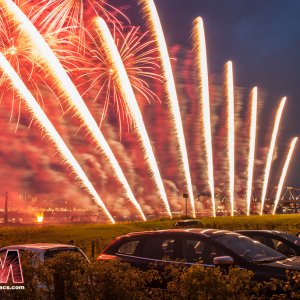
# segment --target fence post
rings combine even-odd
[[[91,257],[94,258],[95,254],[95,242],[93,239],[91,242]]]

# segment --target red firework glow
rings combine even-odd
[[[137,119],[130,111],[127,102],[135,98],[149,137],[149,148],[153,147],[153,161],[157,167],[157,176],[161,173],[160,188],[166,192],[165,203],[169,202],[171,211],[183,210],[183,200],[178,196],[189,191],[189,213],[214,215],[220,212],[221,195],[228,195],[227,179],[229,172],[231,177],[231,199],[225,198],[225,213],[234,214],[233,208],[243,211],[248,196],[248,213],[254,211],[250,205],[252,190],[261,187],[263,168],[267,153],[266,146],[257,144],[250,154],[248,137],[250,124],[241,112],[243,94],[240,89],[231,87],[235,102],[231,115],[231,129],[224,133],[226,117],[220,113],[225,110],[223,88],[212,83],[207,74],[205,114],[202,110],[196,92],[200,82],[193,81],[195,68],[191,53],[176,46],[175,56],[181,58],[170,67],[167,46],[162,35],[159,43],[153,38],[154,28],[144,33],[139,26],[133,26],[120,10],[111,6],[108,1],[86,0],[14,1],[27,17],[21,23],[10,10],[14,2],[9,0],[0,0],[0,51],[41,106],[98,192],[113,218],[145,218],[143,211],[147,215],[168,215],[164,206],[150,178],[147,167],[149,163],[141,153],[141,144],[145,139],[146,133],[138,140],[132,133],[136,128]],[[80,206],[86,209],[95,208],[85,193],[80,190],[74,178],[53,153],[51,146],[40,139],[40,130],[33,126],[29,132],[27,128],[31,121],[23,111],[20,100],[5,77],[0,72],[0,95],[3,103],[0,112],[0,162],[2,167],[0,193],[3,187],[12,194],[35,194],[40,200],[30,202],[34,211],[52,210],[57,208],[70,209]],[[108,25],[128,79],[133,91],[132,97],[126,98],[122,90],[116,67],[107,57],[105,47],[94,28],[94,21],[97,16],[103,18]],[[162,66],[158,46],[163,44],[166,49],[164,62],[167,66],[168,80]],[[246,194],[247,162],[251,171],[260,174],[249,180]],[[179,150],[174,122],[179,126],[180,138],[186,141],[186,146],[182,142]],[[234,137],[231,143],[231,155],[226,154],[226,135]],[[179,160],[179,151],[185,153],[185,173]],[[10,135],[10,122],[15,129],[20,124],[17,132]],[[209,160],[209,178],[200,171],[206,169]],[[226,159],[227,155],[231,157],[233,167],[229,168]],[[21,203],[14,200],[16,207],[28,206],[27,202]],[[176,101],[172,102],[174,113],[170,111],[170,94]],[[206,144],[201,127],[209,128],[206,135]],[[168,82],[172,82],[172,91],[165,89]],[[77,131],[84,126],[86,136]],[[124,123],[132,130],[121,130]],[[237,130],[245,131],[240,135],[232,135]],[[211,201],[215,202],[216,211],[212,211]],[[15,180],[8,180],[10,174],[14,174]],[[203,116],[211,114],[211,121]],[[203,121],[207,121],[203,126],[197,126]],[[151,0],[142,0],[146,5]],[[96,124],[101,124],[101,133]],[[256,118],[259,124],[259,110]],[[91,147],[90,140],[97,148]],[[194,194],[199,201],[194,202]]]

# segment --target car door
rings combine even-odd
[[[213,263],[213,259],[218,256],[223,256],[227,255],[224,250],[219,247],[212,242],[208,239],[206,239],[199,237],[186,237],[183,241],[183,249],[184,257],[185,261],[189,264],[193,264],[197,263],[202,264],[205,266],[216,267]]]

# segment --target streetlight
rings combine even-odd
[[[185,198],[186,210],[186,219],[187,217],[187,200],[189,197],[190,196],[186,193],[184,193],[183,196],[184,200]]]

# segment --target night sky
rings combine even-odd
[[[180,44],[191,48],[191,30],[193,21],[198,15],[204,19],[209,65],[209,72],[219,74],[223,73],[223,65],[229,59],[233,61],[235,74],[235,84],[249,89],[255,85],[266,90],[267,96],[263,112],[263,118],[269,118],[276,108],[281,97],[287,96],[288,100],[282,120],[279,141],[279,154],[283,154],[292,136],[300,136],[300,84],[299,80],[300,64],[300,1],[296,0],[285,1],[281,0],[255,0],[251,1],[243,0],[190,0],[186,1],[180,0],[155,0],[167,40],[168,45]],[[299,141],[284,186],[290,185],[300,187],[300,143]]]

